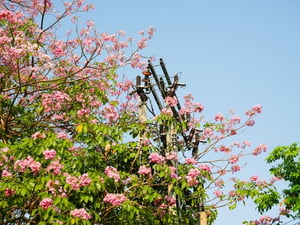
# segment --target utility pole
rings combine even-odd
[[[161,68],[164,76],[157,74],[150,60],[148,62],[148,66],[146,70],[142,72],[144,76],[143,79],[138,75],[136,79],[136,89],[131,94],[136,93],[139,95],[138,118],[140,123],[144,124],[147,120],[147,110],[154,116],[156,116],[154,108],[153,108],[151,99],[149,95],[152,94],[152,98],[156,104],[159,114],[164,107],[169,107],[173,115],[173,119],[167,123],[162,122],[155,124],[158,132],[157,140],[160,140],[160,154],[164,155],[171,151],[179,152],[182,147],[188,150],[192,150],[191,154],[196,159],[198,155],[198,147],[199,143],[204,142],[200,137],[201,130],[194,128],[186,127],[182,127],[181,124],[184,121],[187,125],[190,119],[190,114],[180,115],[181,106],[176,95],[177,88],[187,86],[183,83],[179,83],[179,77],[177,73],[171,79],[166,68],[164,61],[161,58],[159,65]],[[183,210],[187,207],[184,197],[180,197],[175,194],[173,184],[168,184],[167,194],[174,197],[176,200],[176,204],[169,209],[171,214],[177,214],[182,219]],[[198,217],[198,225],[207,225],[207,216],[203,201],[199,202]],[[165,106],[164,101],[167,97],[177,98],[177,104],[173,105]],[[139,147],[141,148],[146,138],[146,134],[141,132],[139,135]],[[176,169],[178,172],[178,161],[175,160],[170,162]],[[179,147],[178,137],[183,138],[183,143],[181,147]],[[157,95],[156,90],[160,93],[161,96]],[[154,84],[150,83],[154,79]],[[162,96],[162,101],[158,98]]]
[[[200,225],[207,225],[207,215],[205,211],[200,211],[199,215],[200,213],[199,217],[200,215],[199,224]]]

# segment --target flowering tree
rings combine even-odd
[[[129,65],[134,68],[145,69],[140,52],[152,37],[155,29],[149,28],[147,32],[140,32],[141,38],[135,42],[122,31],[112,34],[96,32],[92,21],[88,21],[82,28],[76,14],[90,10],[94,6],[86,4],[81,0],[66,1],[58,7],[50,0],[8,0],[0,2],[0,166],[1,175],[0,186],[0,224],[196,224],[199,219],[199,211],[207,214],[210,225],[215,218],[218,208],[227,205],[233,210],[238,202],[250,197],[257,202],[259,209],[265,210],[262,199],[268,191],[275,200],[277,192],[271,187],[276,178],[268,182],[253,176],[248,181],[230,177],[242,168],[238,163],[241,157],[258,155],[266,150],[266,145],[262,144],[249,150],[251,143],[247,141],[230,143],[226,140],[238,134],[241,128],[254,125],[254,117],[262,111],[260,104],[255,106],[246,112],[246,117],[242,123],[242,118],[232,113],[227,117],[217,113],[213,122],[205,121],[202,114],[203,106],[199,103],[194,103],[191,94],[184,97],[184,106],[178,112],[173,109],[178,102],[177,96],[171,95],[164,96],[164,106],[154,118],[143,120],[139,118],[140,97],[136,90],[130,93],[133,89],[132,79],[117,76],[118,67]],[[163,141],[164,135],[160,130],[161,126],[167,131],[174,130],[186,140]],[[69,24],[74,23],[74,29],[67,31],[62,37],[62,21],[66,18],[73,18]],[[204,142],[198,151],[197,142]]]
[[[289,216],[296,218],[300,218],[300,195],[299,197],[300,189],[300,181],[299,177],[300,161],[300,147],[295,143],[288,146],[281,146],[276,148],[271,152],[267,158],[267,163],[278,163],[269,170],[274,175],[281,178],[289,183],[289,188],[284,190],[283,191],[283,198],[284,196],[283,204],[287,210],[286,210],[281,214],[286,214]],[[295,215],[287,214],[289,210],[295,213]]]
[[[272,218],[268,216],[264,216],[257,220],[252,222],[252,224],[279,224],[280,220],[280,217],[285,216],[291,218],[295,220],[292,224],[297,224],[300,222],[293,223],[300,218],[300,199],[299,195],[300,189],[299,171],[300,167],[300,149],[297,143],[295,143],[288,146],[280,146],[275,148],[269,155],[266,160],[266,161],[274,166],[270,169],[270,173],[280,178],[288,183],[288,188],[284,189],[281,195],[278,195],[278,199],[268,199],[268,195],[264,196],[267,198],[261,199],[268,208],[273,207],[279,203],[279,216],[275,218]]]

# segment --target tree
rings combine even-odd
[[[300,217],[300,195],[299,197],[300,189],[300,173],[299,175],[300,167],[300,147],[295,143],[288,146],[281,146],[274,149],[270,154],[266,160],[269,163],[275,163],[277,164],[270,169],[271,174],[276,175],[274,176],[279,177],[288,183],[288,189],[283,189],[283,196],[284,198],[283,203],[286,209],[290,210],[295,213],[295,217]]]
[[[266,159],[266,163],[272,164],[272,168],[270,169],[270,173],[279,179],[288,183],[288,187],[279,192],[279,190],[276,195],[272,195],[272,193],[264,195],[264,198],[261,198],[260,201],[256,202],[261,204],[261,211],[264,212],[279,205],[279,213],[278,217],[270,218],[272,217],[266,215],[262,216],[259,220],[251,221],[246,224],[264,224],[268,225],[275,224],[281,224],[282,222],[280,218],[284,216],[294,219],[295,221],[300,218],[300,197],[299,199],[300,187],[299,173],[300,165],[300,149],[297,143],[294,143],[289,146],[280,146],[275,148],[269,155]]]
[[[8,0],[0,2],[0,105],[0,168],[1,172],[0,189],[0,220],[3,224],[196,224],[199,219],[199,212],[205,212],[210,225],[216,217],[218,208],[227,205],[233,210],[237,203],[247,198],[251,198],[258,202],[265,197],[265,193],[277,193],[272,187],[274,179],[268,182],[252,176],[248,182],[231,177],[230,173],[237,173],[241,168],[238,164],[240,158],[251,155],[256,156],[267,149],[263,143],[251,151],[247,150],[251,145],[249,141],[227,143],[244,127],[254,126],[254,117],[262,111],[261,106],[257,105],[248,110],[244,121],[232,112],[228,118],[218,113],[213,122],[205,121],[202,114],[203,106],[199,103],[193,102],[193,97],[187,94],[184,98],[184,108],[175,108],[179,100],[175,94],[175,86],[161,88],[164,100],[158,113],[151,109],[154,117],[142,121],[139,112],[149,99],[141,94],[154,89],[153,85],[146,85],[148,81],[144,79],[145,86],[134,87],[132,80],[124,76],[118,76],[118,69],[127,65],[141,70],[147,67],[140,52],[152,37],[155,28],[149,28],[147,32],[140,32],[141,38],[136,42],[122,31],[115,34],[100,33],[95,30],[93,22],[89,21],[81,28],[79,18],[73,15],[93,9],[93,5],[84,5],[83,0],[74,0],[58,6],[51,1]],[[75,28],[67,32],[66,36],[62,36],[62,20],[71,17]],[[149,77],[151,73],[148,68],[143,73]],[[199,142],[204,143],[198,150]],[[259,209],[265,207],[259,203]]]

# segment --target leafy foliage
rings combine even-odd
[[[283,202],[287,209],[293,211],[297,217],[300,217],[300,195],[299,197],[300,189],[300,173],[299,175],[300,167],[300,148],[297,143],[295,143],[288,146],[281,146],[274,149],[270,154],[267,159],[266,159],[268,163],[276,163],[270,170],[271,174],[273,174],[278,177],[282,178],[284,181],[288,182],[289,188],[284,190],[283,191],[284,198]]]

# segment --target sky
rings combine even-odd
[[[181,72],[180,82],[186,83],[186,87],[179,90],[181,94],[192,93],[196,100],[205,105],[204,116],[212,119],[216,113],[226,114],[230,109],[234,109],[238,114],[242,114],[254,105],[261,104],[264,112],[257,118],[255,126],[244,131],[242,137],[251,141],[253,145],[266,143],[270,152],[274,147],[281,145],[287,145],[300,140],[300,121],[299,116],[300,106],[299,95],[300,73],[300,1],[296,0],[214,0],[210,1],[198,0],[173,1],[165,0],[140,1],[136,0],[114,0],[110,1],[92,0],[86,1],[95,4],[96,9],[88,14],[87,18],[94,21],[98,30],[105,32],[115,32],[124,29],[128,35],[136,35],[139,30],[146,30],[150,26],[154,26],[157,31],[143,54],[147,56],[154,56],[158,59],[163,58],[170,74]],[[230,211],[226,208],[220,210],[218,218],[214,225],[222,225],[227,224],[238,225],[244,220],[254,219],[259,217],[251,203],[247,208],[240,205],[239,209]],[[255,174],[262,176],[267,176],[269,167],[264,161],[267,153],[254,160],[248,160],[244,173],[245,177]],[[141,74],[137,71],[131,78]],[[293,225],[292,221],[287,225]]]

